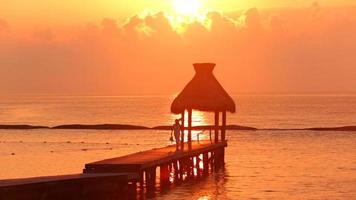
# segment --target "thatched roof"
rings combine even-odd
[[[195,69],[196,73],[192,80],[188,83],[180,94],[176,97],[171,106],[171,112],[178,114],[182,112],[187,109],[194,109],[204,111],[220,111],[218,112],[226,111],[235,112],[235,104],[233,100],[224,89],[217,80],[213,74],[213,70],[216,64],[210,63],[196,63],[198,64],[193,64]]]

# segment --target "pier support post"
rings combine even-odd
[[[191,163],[190,158],[186,158],[185,161],[185,169],[187,177],[187,179],[190,179],[191,177]]]
[[[211,151],[210,154],[210,159],[209,157],[210,161],[210,165],[211,173],[214,173],[215,167],[215,161],[216,163],[215,158],[216,160],[215,156],[216,156],[214,151]]]
[[[184,134],[185,128],[185,112],[184,110],[181,114],[182,124],[181,140],[181,149],[183,152],[184,148],[184,136],[185,132]]]
[[[128,199],[132,199],[137,198],[138,193],[136,192],[138,191],[136,182],[128,182]]]
[[[177,175],[178,173],[178,179],[179,181],[183,181],[183,171],[182,166],[183,168],[183,164],[182,160],[179,160],[177,161],[178,167]]]
[[[224,164],[224,147],[221,148],[214,151],[214,163],[215,171],[218,171]]]
[[[214,169],[216,173],[219,169],[219,162],[220,164],[219,160],[220,158],[219,152],[220,151],[216,150],[214,152]]]
[[[194,157],[191,157],[190,160],[190,164],[191,178],[194,178],[195,174],[194,173],[195,164],[194,166]]]
[[[153,168],[146,169],[145,174],[146,187],[148,191],[151,191],[155,189],[156,173],[156,167],[151,167]]]
[[[156,173],[156,169],[157,171],[156,167],[152,167],[151,170],[151,184],[153,187],[154,189],[156,185],[156,176],[157,178]]]
[[[178,165],[178,161],[177,160],[173,162],[174,174],[174,182],[177,182],[179,178],[178,179],[179,172]]]
[[[144,187],[144,173],[145,175],[144,171],[140,171],[139,174],[139,184],[140,192],[143,193]]]
[[[195,162],[196,173],[196,177],[199,178],[200,176],[200,164],[201,158],[200,160],[200,155],[197,155],[195,158],[196,164]]]
[[[163,187],[163,188],[168,186],[169,184],[169,167],[166,163],[165,165],[161,165],[160,168],[160,186]]]
[[[207,152],[203,154],[203,175],[206,176],[209,174],[209,159],[208,152]]]
[[[222,148],[221,153],[221,165],[224,166],[225,164],[225,148]]]

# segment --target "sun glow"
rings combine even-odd
[[[205,7],[203,4],[203,0],[172,0],[172,3],[173,13],[168,14],[167,16],[174,30],[179,33],[184,33],[186,29],[187,25],[197,22],[208,28],[209,28],[209,21],[205,20],[207,19]]]
[[[201,2],[198,0],[173,0],[173,6],[176,13],[180,15],[189,16],[197,16],[202,6]]]

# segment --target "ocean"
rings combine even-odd
[[[153,199],[316,199],[356,199],[356,137],[356,132],[318,131],[261,130],[257,131],[227,131],[228,144],[225,169],[199,182],[181,184],[168,192],[158,193]],[[86,163],[168,145],[169,141],[170,131],[149,130],[69,130],[37,129],[35,130],[0,130],[0,180],[4,179],[80,173]],[[147,126],[170,125],[177,116],[170,114],[170,105],[174,96],[1,96],[0,101],[0,124],[23,124],[53,126],[65,124],[126,124]],[[356,125],[356,96],[350,95],[237,95],[233,97],[237,106],[237,113],[228,114],[227,124],[235,124],[263,129],[273,128],[286,129],[320,127],[335,127]],[[195,111],[193,117],[193,125],[201,125],[212,124],[214,114]]]

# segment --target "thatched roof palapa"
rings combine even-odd
[[[192,80],[188,83],[180,94],[176,97],[171,106],[171,112],[177,114],[181,113],[185,110],[193,109],[203,111],[220,112],[229,111],[234,113],[236,109],[235,103],[218,81],[213,74],[213,70],[216,64],[212,63],[195,63],[194,66],[196,73]]]

